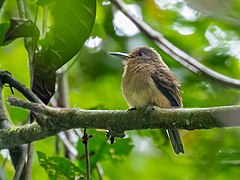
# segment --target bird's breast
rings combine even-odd
[[[142,66],[129,67],[125,67],[125,70],[123,75],[122,84],[122,92],[125,99],[129,107],[137,107],[135,108],[143,107],[149,105],[155,105],[161,107],[170,107],[170,104],[166,97],[159,91],[154,82],[152,78],[152,75],[153,71],[150,66],[148,67],[142,65]]]

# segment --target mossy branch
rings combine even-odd
[[[197,129],[207,129],[240,126],[240,106],[230,106],[206,108],[162,109],[155,107],[148,107],[143,109],[135,110],[128,112],[124,110],[85,110],[74,108],[52,108],[39,103],[34,103],[14,98],[9,98],[8,101],[11,105],[31,110],[37,113],[37,122],[27,125],[15,128],[4,129],[0,130],[0,149],[11,148],[23,144],[46,138],[55,135],[59,132],[68,130],[74,128],[85,128],[104,129],[108,129],[120,132],[130,130],[171,128],[176,127],[180,129],[192,130]]]

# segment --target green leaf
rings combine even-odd
[[[39,6],[42,6],[47,5],[56,0],[39,0],[35,3]]]
[[[79,168],[71,162],[68,160],[62,157],[47,157],[45,153],[38,151],[37,152],[37,153],[40,165],[44,168],[50,179],[76,179],[81,177],[80,168]]]
[[[37,52],[34,58],[35,65],[32,91],[46,104],[47,104],[55,91],[55,71],[70,60],[74,56],[78,53],[91,33],[95,19],[96,11],[96,4],[95,0],[90,0],[86,1],[82,0],[55,0],[52,5],[52,10],[51,10],[54,21],[53,27],[47,35],[42,44],[41,51]]]
[[[59,1],[55,1],[55,4],[52,10],[52,14],[55,23],[54,26],[49,33],[47,39],[48,43],[47,47],[42,47],[46,49],[45,57],[45,61],[48,61],[50,65],[48,66],[54,67],[55,70],[59,68],[64,64],[70,60],[73,56],[77,54],[89,36],[92,30],[95,19],[96,11],[96,4],[95,0],[90,0],[86,1],[82,0],[70,0],[72,1],[64,0]]]
[[[36,25],[33,21],[25,19],[15,18],[11,19],[10,20],[10,25],[7,32],[6,31],[5,37],[3,42],[6,43],[17,38],[26,37],[31,37],[35,39],[36,41],[39,37],[39,33],[40,34],[38,29]]]
[[[1,24],[0,25],[0,45],[1,47],[4,43],[3,44],[5,37],[5,35],[8,29],[10,24],[8,23],[3,23]]]

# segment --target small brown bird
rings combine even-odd
[[[160,107],[161,108],[165,108],[182,107],[182,99],[179,94],[180,86],[179,82],[160,56],[154,49],[146,47],[138,47],[130,52],[129,54],[117,52],[110,53],[110,55],[121,57],[124,61],[125,66],[124,71],[122,78],[122,92],[125,99],[130,109],[135,109],[151,105]],[[173,148],[176,154],[184,153],[184,149],[178,130],[175,128],[171,129],[167,129],[168,134]]]

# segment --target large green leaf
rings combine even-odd
[[[53,26],[43,41],[42,50],[38,52],[34,58],[35,65],[34,70],[33,85],[32,89],[34,93],[40,97],[44,103],[48,103],[51,97],[55,91],[55,71],[70,60],[73,56],[77,54],[82,47],[89,36],[92,30],[95,19],[96,11],[96,0],[90,0],[86,1],[82,0],[56,0],[52,2],[50,7],[52,7],[51,11],[54,21]]]
[[[44,168],[50,179],[77,179],[81,177],[80,170],[78,167],[68,160],[62,157],[47,157],[45,153],[38,151],[37,152],[37,153],[40,165]]]
[[[43,59],[48,62],[48,64],[56,70],[71,59],[81,48],[91,33],[95,18],[96,12],[96,4],[95,0],[90,0],[86,1],[82,0],[70,0],[72,1],[64,0],[55,1],[55,5],[52,9],[52,15],[55,21],[54,26],[50,31],[46,39],[48,41],[47,46],[45,42],[45,47],[42,47],[47,50],[44,54],[45,58]]]

